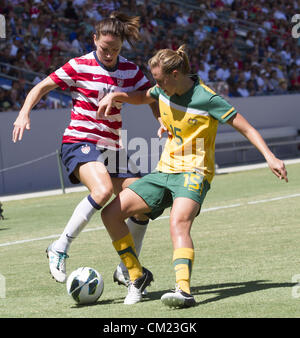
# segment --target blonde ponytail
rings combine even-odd
[[[154,68],[155,67],[160,66],[162,70],[165,74],[170,74],[174,70],[178,70],[184,74],[190,74],[190,65],[188,57],[185,51],[185,45],[181,45],[176,51],[169,49],[164,49],[160,50],[150,59],[148,63],[150,68]]]

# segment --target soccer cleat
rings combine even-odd
[[[67,278],[66,269],[66,260],[69,256],[65,253],[61,252],[59,252],[53,249],[53,244],[54,243],[50,244],[48,248],[46,249],[47,257],[49,260],[49,264],[50,272],[52,276],[56,281],[61,283],[65,283]]]
[[[192,307],[196,305],[196,301],[192,295],[185,292],[180,289],[179,286],[176,286],[176,289],[163,295],[160,300],[166,305],[170,307],[181,308],[183,308]]]
[[[127,287],[129,286],[130,280],[129,275],[127,271],[123,271],[120,266],[117,266],[117,268],[114,273],[113,276],[113,281],[117,283],[119,284],[117,285],[123,285]]]
[[[120,266],[118,266],[113,275],[113,281],[119,285],[123,285],[127,287],[129,286],[130,280],[129,276],[128,271],[126,271],[122,270]],[[145,288],[142,293],[143,296],[146,296],[148,292]]]
[[[143,275],[134,281],[129,283],[128,289],[128,293],[124,301],[124,304],[129,305],[131,305],[140,302],[142,298],[142,294],[146,287],[150,285],[150,284],[154,279],[153,280],[153,275],[150,271],[145,268],[143,268]]]

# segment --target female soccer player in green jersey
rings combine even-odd
[[[106,96],[99,102],[98,117],[109,114],[114,101],[126,102],[133,104],[145,104],[158,100],[160,109],[161,119],[169,135],[156,170],[137,181],[121,192],[102,212],[102,219],[111,237],[114,246],[128,270],[131,282],[124,303],[133,304],[141,300],[141,294],[144,288],[152,282],[153,276],[148,270],[142,267],[135,252],[133,240],[124,221],[127,218],[137,213],[144,213],[154,219],[163,213],[164,209],[172,206],[170,217],[170,231],[173,247],[173,262],[176,278],[176,286],[175,291],[164,294],[161,299],[165,305],[177,307],[188,307],[196,305],[195,300],[190,291],[190,281],[194,257],[194,250],[193,243],[190,233],[193,220],[200,212],[201,207],[214,175],[214,147],[218,123],[228,123],[247,138],[263,155],[271,170],[278,178],[283,179],[287,182],[287,173],[283,161],[275,157],[257,130],[250,125],[244,117],[235,110],[229,103],[199,80],[190,76],[190,67],[187,55],[182,45],[177,51],[166,49],[158,51],[156,55],[149,60],[149,65],[153,76],[156,81],[156,85],[147,91],[126,93],[112,93]]]

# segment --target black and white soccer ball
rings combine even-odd
[[[68,278],[66,285],[68,294],[79,304],[90,304],[95,303],[99,299],[103,292],[104,286],[103,278],[99,272],[92,268],[88,267],[80,267],[71,273]]]

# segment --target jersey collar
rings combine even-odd
[[[104,69],[109,72],[113,72],[117,70],[119,65],[119,55],[117,61],[117,62],[115,66],[111,68],[105,66],[99,59],[96,53],[96,51],[93,51],[93,54],[98,64]]]

